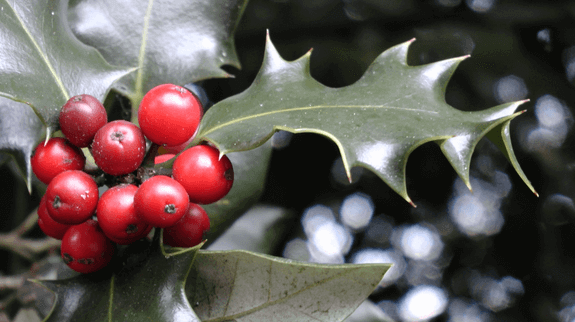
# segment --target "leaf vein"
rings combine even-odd
[[[108,320],[109,322],[113,321],[112,317],[113,307],[113,300],[114,290],[115,278],[115,274],[113,274],[111,278],[110,285],[109,308],[108,306]]]
[[[229,304],[234,293],[236,283],[238,264],[239,266],[239,258],[237,258],[236,261],[234,271],[234,275],[232,283],[232,288],[230,292],[230,294],[227,300],[224,311],[224,316],[226,315],[229,307]]]
[[[7,1],[6,2],[7,6],[13,11],[14,15],[18,21],[18,22],[24,31],[35,48],[38,54],[49,70],[51,75],[54,79],[58,87],[67,101],[70,97],[69,94],[62,81],[56,72],[54,67],[49,60],[46,54],[42,50],[42,49],[38,43],[34,38],[17,12],[13,6]]]
[[[389,109],[400,110],[404,111],[421,112],[432,114],[439,114],[438,112],[434,111],[423,110],[408,108],[397,107],[384,105],[315,105],[317,106],[302,107],[298,107],[287,109],[278,110],[255,114],[243,117],[238,118],[218,125],[210,129],[206,132],[202,134],[202,137],[206,135],[229,125],[242,122],[248,120],[275,114],[286,113],[290,112],[312,110],[316,109],[329,108],[358,108]]]
[[[320,286],[329,282],[337,278],[342,277],[348,274],[352,273],[356,271],[356,269],[349,269],[322,280],[314,283],[295,292],[286,296],[273,301],[269,301],[265,303],[248,310],[229,316],[224,315],[224,316],[218,318],[207,320],[205,321],[213,322],[234,320],[248,315],[276,304],[287,301],[287,300],[300,294],[301,293],[313,288]],[[226,307],[225,313],[227,310],[227,304]],[[235,275],[234,280],[235,282]]]
[[[149,0],[148,5],[144,19],[144,23],[142,33],[142,40],[139,52],[138,59],[138,69],[136,78],[135,89],[136,94],[139,98],[143,91],[143,68],[145,57],[149,25],[149,21],[152,13],[152,9],[154,0]]]

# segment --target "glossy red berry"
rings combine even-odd
[[[121,120],[116,120],[108,123],[98,130],[94,138],[92,146],[92,153],[96,164],[106,173],[117,176],[130,173],[137,169],[143,161],[145,154],[145,140],[141,130],[136,126],[129,122]]]
[[[95,134],[99,129],[107,123],[107,114],[103,105],[93,96],[84,94],[75,96],[69,99],[62,108],[59,117],[60,129],[71,143],[78,147],[86,147],[91,144]]]
[[[109,239],[118,244],[127,245],[147,236],[153,227],[141,220],[137,215],[134,206],[134,196],[139,187],[131,184],[122,184],[111,188],[104,192],[98,201],[97,212],[96,210],[99,225]]]
[[[209,218],[205,210],[198,204],[191,203],[187,212],[175,225],[165,228],[163,234],[163,242],[173,247],[192,247],[200,243],[203,239],[204,234],[210,227],[210,223]]]
[[[54,178],[47,187],[46,194],[46,204],[49,215],[53,219],[58,223],[72,225],[79,224],[89,219],[94,213],[97,206],[99,193],[97,184],[91,176],[84,172],[77,170],[70,170],[61,173]]]
[[[152,88],[143,98],[140,104],[138,112],[138,122],[145,136],[151,141],[159,145],[175,146],[184,143],[194,135],[199,124],[202,113],[203,113],[200,101],[189,91],[183,87],[171,84],[164,84]]]
[[[190,148],[181,153],[174,162],[173,167],[173,175],[174,179],[183,185],[187,192],[192,203],[207,204],[220,200],[228,193],[232,186],[234,178],[232,164],[226,155],[219,159],[219,152],[216,148],[206,145],[199,145]]]
[[[46,203],[46,194],[41,199],[39,207],[37,211],[38,217],[38,224],[40,228],[46,235],[51,237],[57,239],[61,240],[68,228],[72,227],[72,225],[67,225],[59,223],[53,220],[50,216],[47,210]]]
[[[61,247],[61,255],[65,263],[74,270],[81,273],[89,273],[97,271],[105,267],[112,259],[114,252],[114,245],[105,235],[99,226],[97,221],[89,220],[81,224],[70,227],[63,237]]]
[[[134,197],[134,204],[137,214],[142,220],[155,227],[165,228],[173,225],[184,216],[188,209],[189,202],[187,193],[183,186],[170,177],[161,175],[157,175],[142,183]]]
[[[86,161],[85,157],[81,150],[63,138],[56,137],[49,140],[45,146],[43,141],[37,146],[31,160],[32,169],[39,180],[47,184],[58,174],[67,170],[79,170],[83,169]]]

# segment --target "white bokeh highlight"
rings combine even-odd
[[[371,199],[368,195],[361,193],[355,193],[350,195],[344,199],[339,210],[341,222],[352,230],[357,231],[362,230],[367,227],[373,217],[374,209],[374,205]]]
[[[393,232],[392,243],[403,252],[406,257],[417,260],[430,261],[437,259],[441,255],[444,245],[439,234],[435,231],[419,224],[409,226],[401,228]]]
[[[446,310],[448,303],[448,297],[446,292],[439,287],[427,285],[420,285],[409,290],[400,301],[399,306],[399,314],[402,321],[427,321],[441,314]]]

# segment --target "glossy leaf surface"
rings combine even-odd
[[[349,178],[352,166],[361,166],[372,170],[407,201],[411,202],[406,190],[405,168],[409,154],[420,145],[432,141],[439,144],[443,153],[461,178],[469,185],[469,167],[472,153],[479,140],[487,135],[503,152],[529,187],[533,190],[514,157],[508,129],[509,121],[519,114],[514,112],[524,101],[508,103],[477,112],[464,112],[451,107],[445,102],[444,95],[447,83],[458,65],[465,57],[451,59],[420,66],[407,66],[406,59],[411,41],[392,47],[380,55],[356,83],[342,88],[329,88],[314,80],[309,73],[311,51],[296,61],[288,62],[282,59],[268,37],[264,61],[258,75],[251,86],[243,92],[220,102],[211,108],[203,118],[197,138],[210,141],[224,153],[251,149],[266,142],[276,130],[283,130],[298,133],[310,132],[326,136],[336,143],[340,151]]]
[[[389,264],[343,265],[325,265],[305,263],[244,251],[200,251],[195,262],[186,286],[187,295],[201,321],[341,321],[355,310],[374,289],[390,266]]]
[[[89,94],[102,101],[112,83],[132,70],[111,67],[95,49],[87,46],[74,37],[67,24],[67,0],[20,0],[16,1],[0,0],[0,95],[30,105],[44,124],[52,131],[58,126],[58,115],[63,104],[72,96],[80,94]]]
[[[56,303],[47,321],[169,321],[199,321],[193,311],[185,296],[184,289],[185,282],[199,247],[195,247],[176,253],[164,253],[157,244],[150,248],[149,242],[142,242],[130,246],[119,264],[120,268],[114,273],[98,273],[81,275],[71,279],[52,281],[42,281],[38,282],[54,292],[56,296]]]
[[[223,65],[230,65],[240,68],[234,45],[233,35],[248,0],[192,0],[188,1],[168,0],[123,0],[89,1],[72,0],[70,4],[70,23],[74,33],[84,42],[97,48],[110,63],[118,65],[136,66],[138,71],[123,79],[116,87],[119,91],[131,98],[133,104],[138,105],[144,93],[156,85],[167,83],[182,85],[210,78],[230,76],[219,67]]]
[[[15,162],[17,167],[25,181],[29,192],[31,192],[32,172],[30,159],[36,145],[41,138],[42,134],[44,128],[39,118],[35,115],[34,111],[24,104],[0,96],[0,151],[10,155]]]

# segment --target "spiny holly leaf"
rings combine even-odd
[[[231,190],[225,197],[217,202],[203,206],[210,218],[211,227],[206,236],[208,243],[212,242],[224,232],[238,218],[253,205],[258,201],[263,191],[272,150],[270,144],[265,144],[253,150],[229,154],[228,156],[233,165],[234,173],[234,182]]]
[[[21,174],[25,180],[29,192],[31,192],[32,174],[30,158],[37,142],[41,139],[44,128],[39,118],[35,116],[34,111],[24,104],[0,96],[0,151],[12,156]]]
[[[106,272],[81,275],[70,279],[51,281],[36,281],[56,293],[56,301],[53,309],[46,321],[56,321],[60,322],[73,321],[120,321],[124,322],[159,321],[199,321],[185,295],[184,286],[192,264],[200,246],[171,253],[167,253],[159,246],[159,239],[150,246],[145,240],[129,246],[116,272]]]
[[[361,166],[372,170],[408,202],[412,203],[406,191],[405,169],[409,154],[417,147],[427,142],[434,141],[440,145],[443,152],[458,174],[469,187],[469,166],[473,150],[480,139],[486,135],[502,150],[528,186],[533,190],[514,157],[508,130],[509,121],[519,114],[514,112],[524,101],[508,103],[477,112],[463,112],[445,104],[444,95],[448,80],[460,62],[468,56],[456,58],[419,66],[408,66],[406,62],[408,48],[413,40],[391,48],[380,55],[356,83],[342,88],[329,88],[314,80],[309,73],[310,52],[292,63],[282,59],[272,44],[268,36],[264,61],[259,73],[251,86],[244,92],[220,102],[207,111],[200,125],[198,140],[208,140],[217,146],[223,154],[228,152],[247,150],[263,144],[277,129],[298,133],[309,132],[323,135],[334,141],[339,149],[349,178],[352,166]]]
[[[4,96],[30,105],[49,131],[57,127],[60,108],[71,96],[82,94],[90,94],[102,101],[111,84],[132,70],[115,68],[108,64],[96,50],[83,44],[74,37],[67,24],[67,0],[20,0],[16,1],[0,0],[0,96]]]
[[[202,321],[336,321],[341,321],[353,312],[357,307],[375,288],[391,264],[343,265],[325,265],[297,262],[285,259],[244,251],[199,251],[186,286],[186,293],[196,312]]]
[[[145,93],[154,86],[165,83],[184,84],[214,77],[230,77],[220,66],[225,65],[240,66],[234,47],[234,35],[237,25],[248,0],[190,0],[186,1],[170,0],[126,0],[92,1],[71,0],[70,9],[70,22],[74,33],[84,42],[97,48],[109,62],[119,65],[137,66],[139,71],[122,80],[116,88],[131,99],[133,105],[137,106]]]

